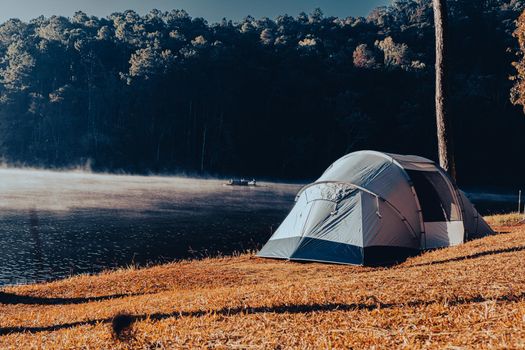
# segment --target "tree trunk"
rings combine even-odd
[[[448,59],[448,41],[447,30],[448,20],[446,0],[433,0],[436,44],[436,62],[435,66],[436,72],[436,90],[435,94],[438,149],[440,166],[449,173],[452,178],[456,180],[456,173],[454,155],[454,150],[452,137],[451,122],[449,119],[449,113],[448,78],[449,74]]]

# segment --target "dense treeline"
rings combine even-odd
[[[343,18],[325,17],[320,9],[297,17],[281,16],[273,20],[248,17],[239,23],[228,21],[212,24],[179,10],[168,12],[153,11],[143,16],[131,11],[98,18],[79,12],[72,17],[39,17],[27,23],[11,19],[0,26],[0,153],[7,162],[60,167],[88,163],[97,170],[144,172],[186,172],[304,179],[315,176],[341,154],[360,149],[374,149],[403,153],[414,153],[436,159],[436,144],[433,93],[434,38],[432,8],[429,0],[404,0],[375,10],[366,18]],[[512,35],[515,20],[525,7],[525,1],[507,0],[450,0],[453,65],[452,94],[459,181],[466,184],[518,182],[525,167],[518,162],[508,166],[522,155],[525,123],[521,110],[509,102],[511,66],[517,45]]]

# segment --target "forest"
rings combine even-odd
[[[434,103],[434,36],[432,7],[430,0],[402,0],[374,10],[366,17],[339,18],[324,16],[321,9],[294,17],[283,15],[273,19],[247,17],[238,23],[225,19],[219,23],[209,23],[201,18],[193,18],[183,10],[154,11],[142,16],[132,10],[99,18],[80,12],[69,18],[57,16],[35,18],[27,23],[14,18],[0,25],[0,156],[5,164],[64,168],[84,165],[96,171],[140,173],[189,174],[203,176],[238,176],[292,180],[313,179],[337,158],[351,151],[370,149],[437,158]],[[522,108],[511,103],[512,77],[519,47],[515,37],[516,21],[525,8],[525,1],[515,0],[449,0],[451,69],[451,109],[459,184],[474,186],[514,185],[520,182],[525,169],[524,152],[525,117]],[[514,172],[505,171],[511,163]]]

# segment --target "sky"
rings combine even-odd
[[[390,3],[391,0],[259,0],[0,0],[0,21],[3,22],[10,18],[19,18],[26,21],[41,15],[49,16],[54,15],[72,16],[76,11],[81,10],[90,15],[104,17],[113,12],[131,9],[143,14],[154,8],[161,10],[184,9],[193,17],[202,17],[211,22],[218,22],[224,17],[237,21],[242,19],[247,15],[251,15],[257,18],[262,17],[274,18],[278,15],[285,14],[296,15],[302,11],[308,13],[318,7],[322,9],[325,15],[342,17],[353,16],[366,16],[372,8]]]

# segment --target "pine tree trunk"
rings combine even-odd
[[[436,72],[436,90],[435,97],[439,160],[441,167],[447,171],[452,178],[456,179],[456,173],[454,155],[454,150],[452,137],[451,122],[449,119],[449,112],[448,107],[449,101],[448,90],[448,78],[449,74],[447,44],[448,46],[447,27],[448,23],[447,8],[446,0],[433,0],[436,44],[436,62],[435,66]]]

